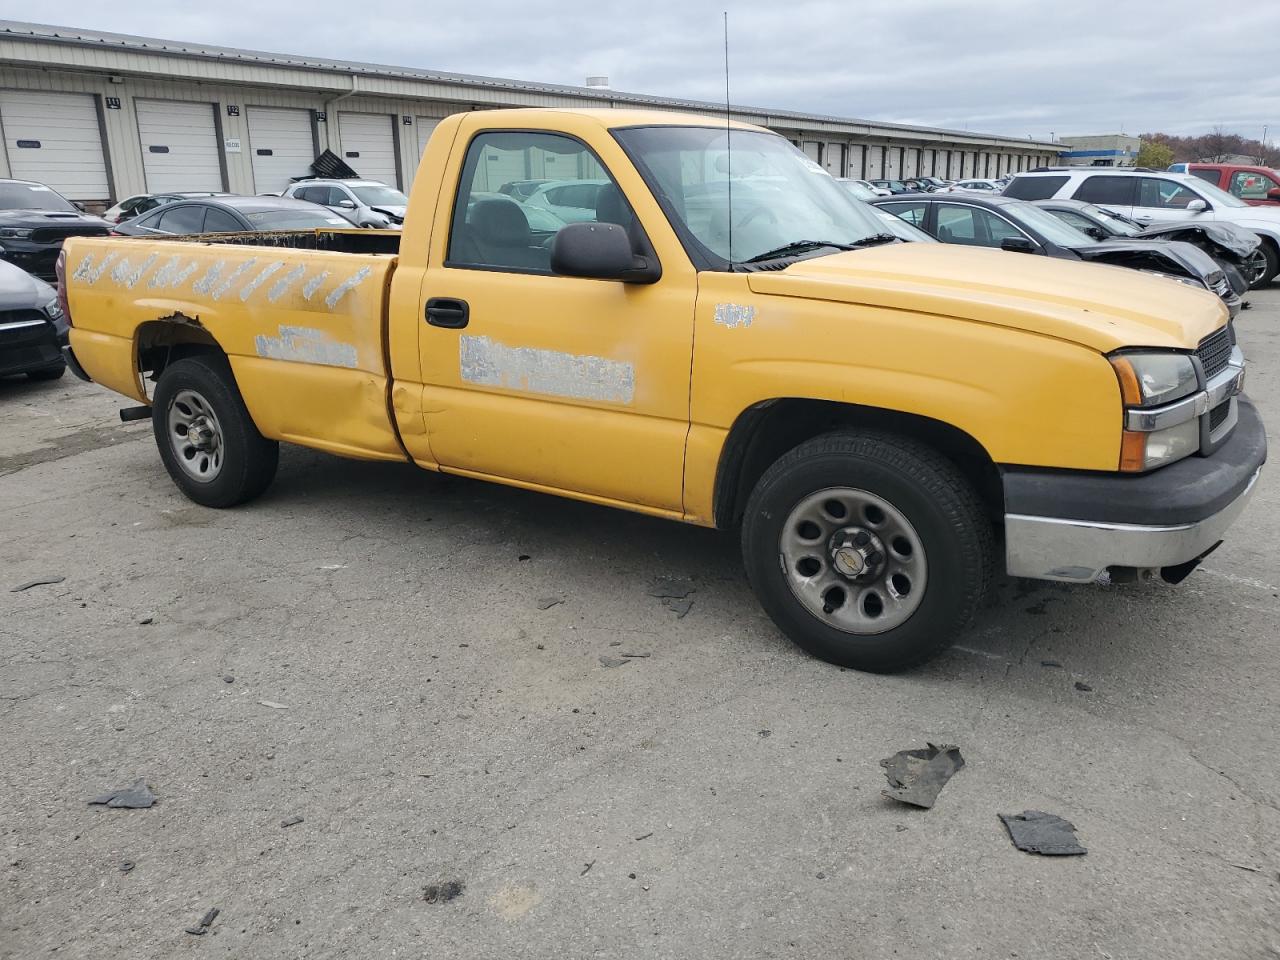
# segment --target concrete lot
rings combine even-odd
[[[1275,468],[1225,546],[1184,584],[1075,589],[1005,580],[975,627],[949,655],[909,675],[877,678],[809,660],[776,633],[748,592],[729,536],[396,466],[358,465],[290,447],[269,495],[243,509],[214,513],[183,500],[162,469],[147,425],[119,425],[120,398],[68,378],[55,384],[0,381],[0,507],[5,543],[0,603],[0,957],[548,957],[1259,958],[1280,956],[1280,656],[1280,521]],[[879,758],[929,741],[959,743],[967,762],[929,812],[882,800]],[[1240,317],[1252,394],[1273,426],[1280,425],[1280,287]],[[1088,856],[1044,859],[1014,850],[996,814],[1044,809],[1075,822]],[[142,776],[161,799],[149,811],[90,808],[86,799]],[[681,620],[645,592],[653,577],[692,577],[694,608]],[[457,879],[466,886],[456,900],[426,903],[423,887]],[[213,906],[222,911],[203,938],[183,932]],[[48,574],[66,580],[14,594],[9,588]],[[641,654],[624,667],[602,668],[600,655]]]

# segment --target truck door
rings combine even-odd
[[[695,277],[686,259],[681,266],[657,244],[665,275],[649,285],[556,276],[550,270],[550,244],[565,221],[548,208],[521,202],[514,181],[547,180],[573,185],[591,219],[644,230],[614,175],[598,155],[577,138],[554,132],[480,130],[468,139],[465,124],[457,142],[466,144],[460,175],[443,185],[428,267],[423,276],[419,320],[424,415],[431,456],[442,469],[666,513],[681,513],[684,446],[688,431]],[[635,190],[640,180],[619,150],[610,155]],[[669,231],[665,220],[650,227]]]

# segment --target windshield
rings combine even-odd
[[[77,212],[71,203],[50,188],[40,184],[31,184],[19,182],[0,183],[0,209],[14,209],[45,210]]]
[[[1054,244],[1069,248],[1081,247],[1096,244],[1097,240],[1080,230],[1068,224],[1053,214],[1029,202],[1017,201],[1000,207],[1001,211],[1015,220],[1027,226]]]
[[[1097,206],[1089,205],[1083,209],[1088,214],[1107,223],[1109,229],[1121,235],[1131,237],[1139,235],[1142,230],[1141,225],[1111,210]]]
[[[302,209],[273,209],[262,211],[244,213],[245,217],[256,230],[293,230],[353,226],[349,221],[323,209],[314,211]]]
[[[364,185],[348,187],[364,205],[372,207],[383,206],[402,207],[407,205],[407,198],[402,192],[384,185]]]
[[[1248,207],[1247,203],[1234,195],[1222,190],[1216,186],[1201,179],[1188,176],[1184,179],[1189,182],[1185,184],[1195,192],[1197,192],[1212,203],[1229,207]]]
[[[718,270],[806,240],[852,245],[887,233],[884,223],[820,167],[779,135],[733,129],[729,157],[728,131],[713,127],[663,127],[628,128],[613,132],[641,171],[686,246],[693,246]]]

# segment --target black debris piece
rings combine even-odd
[[[651,831],[635,838],[636,841],[642,841],[651,837],[655,834]]]
[[[1008,831],[1011,839],[1017,848],[1026,852],[1050,856],[1084,855],[1087,851],[1077,840],[1073,824],[1055,815],[1031,810],[1016,815],[998,814]]]
[[[281,820],[281,828],[287,828],[304,822],[304,817],[297,814]]]
[[[423,888],[423,900],[429,904],[446,903],[462,895],[465,889],[465,883],[458,880],[452,880],[441,883],[428,885]]]
[[[185,928],[185,932],[192,935],[199,936],[203,936],[221,911],[217,907],[209,909],[196,925]]]
[[[131,872],[135,868],[136,864],[131,861],[122,861],[119,866],[120,872],[125,873]]]
[[[12,588],[11,592],[22,592],[36,586],[45,585],[52,585],[64,582],[66,578],[63,576],[52,576],[50,577],[43,577],[26,582],[16,587]]]
[[[1080,681],[1076,681],[1074,685],[1076,690],[1084,692],[1092,692],[1094,688],[1090,685]]]
[[[672,598],[668,597],[663,599],[662,604],[677,615],[677,619],[683,619],[690,611],[694,601],[690,598]]]
[[[904,750],[880,761],[890,788],[881,792],[885,798],[926,809],[932,808],[940,791],[954,774],[965,765],[957,746],[928,744],[926,749]]]
[[[609,668],[614,668],[623,666],[629,664],[630,660],[625,658],[606,655],[600,655],[599,660],[602,667]]]
[[[580,876],[585,876],[591,869],[594,865],[595,861],[593,861],[584,864],[584,869],[581,871]]]
[[[637,659],[648,658],[652,655],[648,652],[634,653],[630,653],[624,652],[621,656],[631,659]]]
[[[154,615],[146,615],[138,620],[139,625],[150,625],[154,623]]]
[[[222,678],[225,683],[229,684],[234,683],[234,677],[231,675],[224,675]]]
[[[88,801],[89,805],[104,805],[111,808],[143,809],[151,807],[158,799],[149,789],[143,779],[139,779],[132,786],[119,788],[100,795]]]
[[[531,559],[531,556],[527,554],[520,554],[517,559],[521,562],[528,561]]]
[[[537,599],[536,603],[539,610],[546,610],[563,603],[564,597],[545,597]]]
[[[1061,662],[1054,660],[1045,659],[1047,660],[1041,660],[1041,666],[1049,668],[1060,668],[1063,666]]]
[[[772,735],[772,731],[769,729],[762,729],[758,731],[758,736],[761,738],[767,738]]]
[[[697,590],[690,581],[666,578],[654,580],[647,592],[650,596],[667,599],[684,599]]]

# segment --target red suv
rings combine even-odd
[[[1266,167],[1231,164],[1199,163],[1175,163],[1168,168],[1172,171],[1189,173],[1233,194],[1251,205],[1280,204],[1280,172]]]

